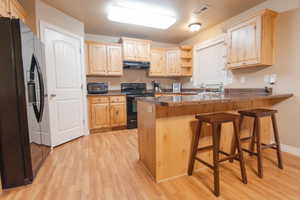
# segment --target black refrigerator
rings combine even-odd
[[[47,105],[47,95],[45,83],[46,74],[44,66],[44,49],[43,45],[29,28],[18,19],[0,18],[0,36],[1,40],[0,47],[0,106],[1,110],[0,117],[0,161],[1,183],[3,189],[5,189],[32,183],[34,179],[50,151],[50,142],[45,133],[50,132]]]

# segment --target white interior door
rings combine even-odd
[[[82,71],[83,69],[81,59],[81,42],[80,38],[75,37],[48,27],[43,27],[43,39],[45,43],[45,51],[48,87],[49,105],[51,134],[51,140],[52,146],[56,146],[77,138],[84,134],[83,125],[84,125],[83,104],[83,88]]]

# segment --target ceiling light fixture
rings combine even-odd
[[[188,26],[191,32],[195,32],[200,30],[202,26],[202,24],[200,23],[191,23],[193,24],[189,24]]]
[[[130,3],[120,3],[112,5],[111,5],[108,10],[108,14],[107,16],[109,20],[116,22],[143,26],[155,28],[160,29],[167,29],[171,26],[176,22],[176,18],[169,13],[165,10],[163,10],[160,8],[155,8],[148,5],[143,4],[139,3],[134,4]]]

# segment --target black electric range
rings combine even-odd
[[[151,92],[147,92],[147,90],[146,83],[121,83],[121,92],[125,94],[126,94],[127,100],[127,127],[128,129],[132,129],[137,128],[137,103],[136,98],[139,97],[150,97],[155,95]]]

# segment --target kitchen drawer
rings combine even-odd
[[[90,102],[93,103],[109,103],[109,97],[90,97]]]
[[[125,102],[126,101],[126,97],[124,96],[111,96],[110,98],[110,102],[113,103]]]

